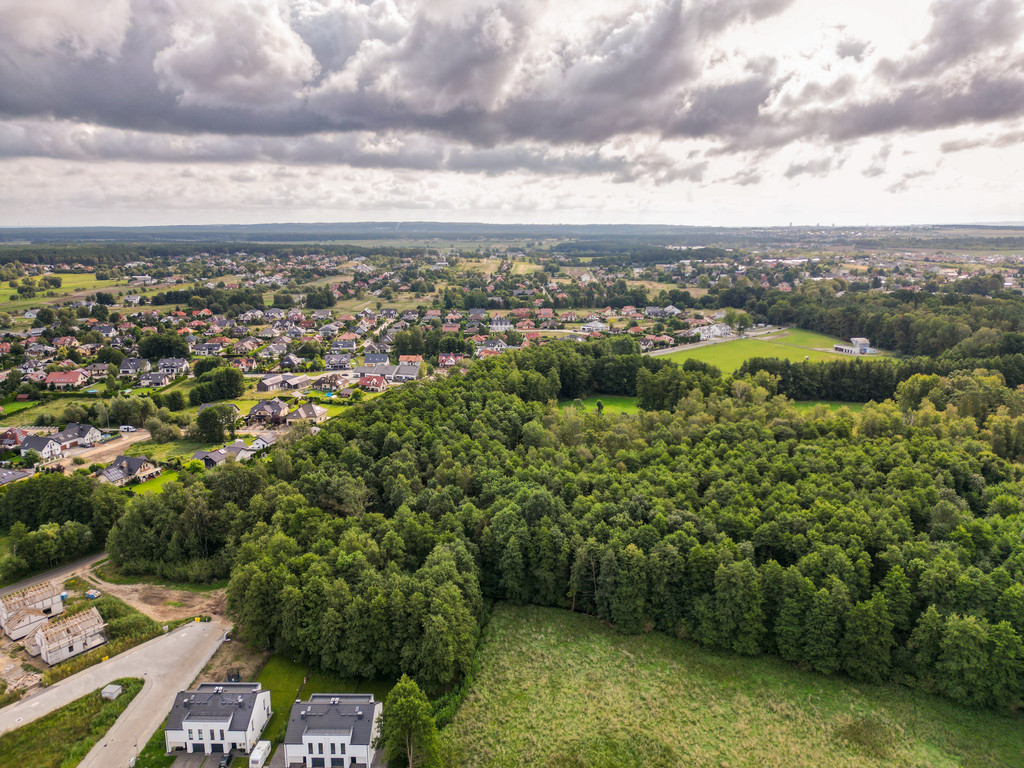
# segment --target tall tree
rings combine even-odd
[[[383,750],[388,764],[403,763],[409,768],[429,768],[438,764],[437,728],[432,716],[429,702],[416,682],[406,675],[402,675],[385,700],[380,721],[380,731],[374,746]]]

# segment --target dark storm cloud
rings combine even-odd
[[[1024,31],[1024,13],[1018,0],[940,0],[932,5],[929,31],[904,57],[871,62],[872,48],[851,37],[826,44],[835,58],[864,66],[863,76],[822,71],[798,79],[774,58],[743,58],[742,52],[718,49],[719,37],[736,25],[758,22],[786,11],[793,0],[665,0],[618,8],[563,30],[547,27],[554,0],[504,0],[443,4],[421,0],[330,2],[259,0],[53,0],[60,12],[49,19],[39,5],[0,1],[0,155],[164,161],[271,161],[500,174],[510,170],[569,175],[606,174],[615,180],[700,181],[707,166],[699,157],[680,161],[652,148],[658,139],[705,141],[706,156],[769,149],[800,141],[848,143],[867,136],[992,123],[1024,116],[1024,62],[1013,47]],[[823,160],[789,166],[785,176],[827,172],[836,166]],[[737,66],[709,76],[709,62],[729,56]],[[651,139],[643,152],[624,146],[638,137]],[[734,183],[748,183],[761,176],[751,173]]]

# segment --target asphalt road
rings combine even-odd
[[[93,748],[80,764],[78,768],[117,768],[127,765],[160,726],[170,709],[176,693],[189,687],[220,645],[229,627],[219,622],[195,622],[143,644],[41,690],[0,711],[0,734],[29,723],[119,678],[137,677],[145,680],[143,688],[108,732]]]
[[[5,595],[47,580],[57,580],[62,582],[73,573],[107,557],[104,551],[32,576],[6,587],[0,588],[0,596]]]

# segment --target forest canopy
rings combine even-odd
[[[1010,709],[1021,705],[1024,622],[1024,488],[1018,461],[1024,441],[1021,395],[997,373],[979,370],[910,379],[895,401],[867,405],[859,416],[846,409],[800,411],[776,392],[779,379],[765,372],[731,379],[700,363],[683,367],[613,350],[609,344],[575,345],[565,343],[503,355],[437,381],[407,385],[356,409],[260,462],[227,466],[168,485],[165,494],[133,498],[107,539],[110,554],[126,571],[178,578],[229,578],[229,606],[245,639],[335,673],[364,676],[410,674],[435,695],[456,687],[471,668],[475,635],[489,598],[551,606],[594,614],[627,634],[656,630],[741,654],[775,654],[804,667],[873,682],[894,680],[976,706]],[[598,414],[551,402],[594,392],[637,394],[649,409],[634,416]]]

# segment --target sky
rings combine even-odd
[[[0,227],[400,220],[518,223],[644,223],[728,226],[806,224],[869,225],[1024,221],[1024,1],[1008,0],[280,0],[0,0]]]

